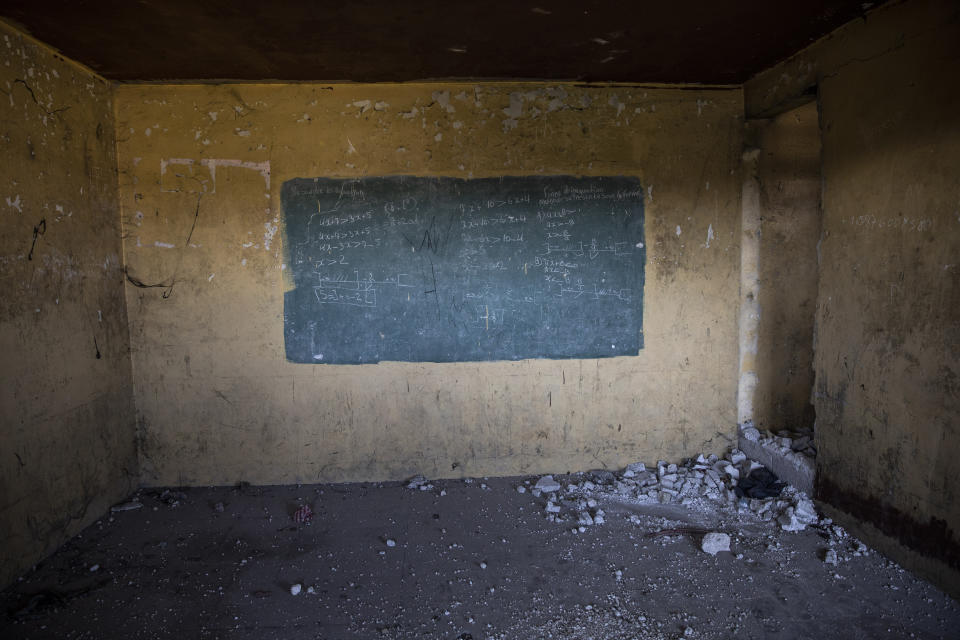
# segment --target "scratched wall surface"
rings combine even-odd
[[[121,264],[120,216],[117,199],[111,87],[107,83],[15,31],[0,24],[0,280],[0,354],[0,541],[0,586],[5,585],[104,512],[110,503],[123,497],[136,484],[135,436],[127,324]]]
[[[634,460],[672,459],[725,448],[735,429],[739,239],[739,162],[742,140],[742,95],[739,89],[682,89],[531,84],[457,84],[341,85],[118,86],[116,93],[120,183],[128,277],[127,287],[143,482],[149,484],[267,483],[396,479],[419,473],[439,477],[515,474],[618,466]],[[293,178],[404,175],[471,177],[551,174],[636,176],[644,184],[647,252],[643,350],[638,356],[597,359],[433,364],[388,362],[355,366],[294,364],[285,359],[282,297],[293,285],[283,260],[280,186]]]
[[[960,318],[960,91],[955,79],[960,59],[960,7],[956,3],[918,0],[879,9],[864,23],[854,23],[745,86],[747,109],[757,111],[811,82],[819,82],[823,139],[823,236],[815,353],[818,466],[818,497],[835,507],[837,516],[860,527],[872,543],[960,595]]]

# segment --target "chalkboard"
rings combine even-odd
[[[384,360],[419,362],[511,360],[530,358],[587,358],[636,355],[643,345],[642,316],[645,259],[643,191],[639,179],[628,177],[537,176],[484,179],[392,176],[355,179],[301,178],[284,182],[282,189],[286,259],[295,287],[284,295],[285,356],[291,362],[330,364],[372,363]]]

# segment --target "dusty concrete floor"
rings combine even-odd
[[[960,605],[873,551],[858,555],[856,540],[841,539],[839,566],[824,563],[828,527],[789,533],[752,515],[718,507],[666,505],[609,495],[596,496],[607,521],[574,533],[570,522],[549,522],[544,516],[545,498],[515,491],[522,478],[435,482],[432,491],[411,490],[400,483],[187,489],[182,495],[140,491],[141,509],[108,514],[1,595],[0,638],[72,639],[125,638],[449,638],[453,639],[572,638],[956,638],[960,632]],[[699,548],[702,528],[731,533],[731,551],[709,556]],[[310,523],[295,523],[292,514],[306,503],[315,512]],[[299,596],[290,594],[294,584],[303,585]]]

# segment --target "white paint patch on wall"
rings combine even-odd
[[[626,107],[626,105],[619,100],[618,96],[615,94],[610,97],[608,103],[609,105],[616,108],[616,117],[619,117]]]
[[[522,115],[524,98],[522,92],[512,92],[509,97],[509,106],[501,110],[508,117],[503,120],[503,131],[506,132],[517,127],[518,120]]]
[[[711,223],[708,227],[706,240],[705,247],[710,249],[710,244],[713,239],[714,241],[714,231]]]
[[[248,162],[232,159],[205,159],[200,161],[203,165],[207,166],[214,181],[214,193],[216,182],[216,169],[219,167],[234,167],[248,169],[256,171],[261,175],[265,182],[266,191],[269,192],[270,188],[271,170],[270,161],[256,162]]]
[[[265,250],[270,250],[273,239],[279,228],[279,217],[274,217],[273,221],[264,223],[265,230],[263,243]]]
[[[455,111],[455,107],[450,102],[450,91],[437,91],[432,93],[433,100],[443,109],[449,113],[453,113]]]
[[[154,246],[161,248],[175,248],[176,244],[167,243],[165,242],[155,241]]]

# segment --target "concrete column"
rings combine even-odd
[[[758,381],[757,368],[757,358],[760,316],[758,297],[760,284],[759,268],[761,217],[760,185],[758,175],[760,149],[752,148],[744,150],[742,160],[742,203],[740,291],[739,344],[738,420],[739,425],[753,418],[754,397]]]

